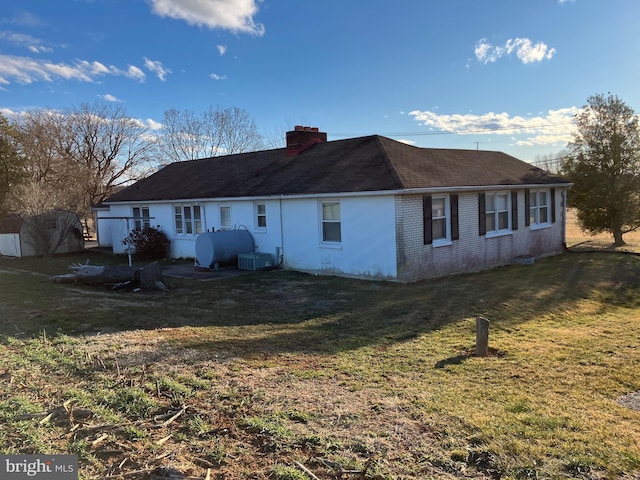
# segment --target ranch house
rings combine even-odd
[[[132,228],[158,227],[170,238],[170,255],[174,258],[195,258],[196,240],[201,233],[242,229],[252,234],[255,251],[270,254],[273,265],[303,272],[405,282],[485,269],[507,264],[522,256],[541,257],[562,253],[565,240],[566,197],[570,182],[506,154],[490,151],[419,148],[376,135],[332,141],[316,128],[298,127],[287,133],[287,147],[276,149],[172,163],[110,197],[98,212],[98,236],[102,245],[110,245],[117,254],[125,251],[123,240]]]

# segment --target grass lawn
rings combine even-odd
[[[83,256],[46,259],[0,259],[0,453],[78,453],[82,478],[162,479],[193,478],[309,479],[303,467],[318,478],[414,479],[437,478],[637,478],[640,474],[640,412],[619,404],[619,399],[640,389],[640,256],[616,252],[578,253],[536,260],[535,265],[503,267],[491,271],[405,285],[362,281],[275,271],[206,282],[170,278],[170,292],[144,294],[49,282],[49,275],[66,272],[71,262],[102,263],[104,257]],[[475,318],[480,314],[491,320],[490,358],[474,358]]]

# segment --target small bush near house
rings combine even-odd
[[[169,240],[165,234],[157,228],[151,227],[147,227],[142,230],[133,230],[123,242],[126,244],[130,244],[135,247],[135,251],[134,255],[136,260],[141,261],[148,261],[159,260],[167,257],[169,250]]]

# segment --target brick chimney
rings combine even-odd
[[[292,156],[297,155],[318,143],[323,143],[327,142],[327,134],[324,132],[320,132],[317,127],[295,126],[293,131],[286,132],[286,156]]]

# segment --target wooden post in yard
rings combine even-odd
[[[488,348],[489,326],[490,323],[489,320],[481,316],[476,318],[476,344],[475,353],[477,357],[488,357]]]

